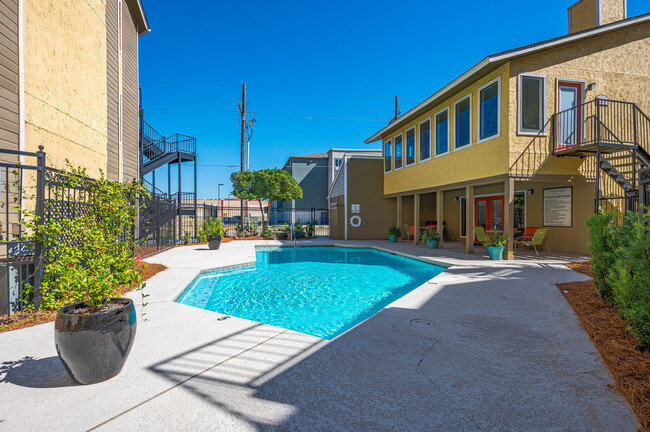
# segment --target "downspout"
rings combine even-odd
[[[122,74],[123,62],[122,56],[123,50],[123,41],[122,34],[123,22],[122,18],[123,10],[123,0],[118,0],[118,93],[118,170],[118,181],[123,182],[123,78]]]
[[[19,81],[18,85],[19,87],[18,91],[19,105],[19,151],[25,151],[25,128],[24,83],[24,31],[23,33],[24,8],[23,4],[25,0],[19,0],[18,5],[18,57]],[[21,164],[24,164],[24,156],[21,154],[20,159]]]
[[[344,239],[348,241],[348,185],[347,187],[348,181],[348,169],[347,171],[348,164],[348,160],[346,157],[344,160],[344,204],[345,208],[344,213],[344,220],[345,226],[344,235]]]

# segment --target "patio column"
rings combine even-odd
[[[402,225],[402,196],[398,196],[396,197],[397,201],[397,205],[396,206],[397,210],[396,219],[396,223],[397,227],[401,230],[403,228]]]
[[[440,238],[438,242],[438,248],[441,249],[444,247],[444,243],[443,234],[444,230],[443,221],[443,200],[444,192],[440,190],[436,192],[436,199],[437,227],[437,231]]]
[[[474,224],[474,186],[466,186],[466,197],[465,201],[466,205],[466,237],[465,252],[468,254],[474,254],[474,234],[473,230]]]
[[[413,245],[420,245],[419,241],[420,213],[420,194],[416,193],[414,196],[414,234]]]
[[[503,224],[504,234],[507,238],[506,252],[504,255],[504,259],[510,260],[514,259],[513,239],[514,235],[513,231],[514,221],[514,192],[515,194],[514,178],[507,178],[504,183],[504,207]]]

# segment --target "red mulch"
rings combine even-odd
[[[57,311],[44,310],[40,310],[32,313],[28,312],[22,313],[8,317],[5,315],[0,315],[0,333],[2,332],[14,330],[48,322],[55,321]],[[139,261],[138,266],[143,267],[142,280],[144,281],[167,268],[166,266],[159,264],[152,264]],[[116,295],[120,296],[134,289],[134,283],[130,287],[124,286],[117,290]]]
[[[639,342],[628,330],[625,323],[614,306],[604,302],[595,289],[595,285],[593,281],[558,284],[562,293],[574,309],[580,320],[613,376],[616,382],[616,388],[629,402],[636,414],[642,427],[641,431],[650,432],[650,349],[640,346]],[[590,262],[586,261],[566,265],[575,271],[592,276]]]

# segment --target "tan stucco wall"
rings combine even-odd
[[[352,217],[351,204],[360,204],[360,210],[359,215],[362,219],[362,227],[355,228],[348,224],[348,240],[387,239],[386,232],[389,226],[395,223],[396,215],[396,201],[392,199],[383,199],[382,174],[383,161],[378,159],[349,159],[347,168],[348,182],[348,218]]]
[[[607,24],[625,19],[626,17],[626,0],[600,0],[601,4],[601,25]]]
[[[45,145],[48,166],[63,167],[65,158],[69,158],[73,164],[87,167],[89,176],[98,177],[100,169],[105,171],[107,164],[107,125],[105,0],[78,1],[74,0],[33,0],[24,2],[25,127],[26,147],[27,151],[36,151],[39,145]]]
[[[460,90],[425,113],[413,119],[388,136],[383,137],[384,142],[404,133],[424,120],[430,118],[432,127],[431,142],[432,158],[419,163],[419,131],[416,126],[416,163],[384,175],[384,193],[388,195],[423,188],[430,188],[446,184],[478,179],[507,173],[508,169],[507,149],[508,145],[507,132],[509,122],[506,97],[509,91],[509,72],[508,63],[476,82]],[[501,113],[500,136],[478,143],[478,88],[501,76]],[[455,151],[454,132],[454,103],[472,93],[472,130],[471,145]],[[435,158],[435,143],[433,131],[435,127],[435,115],[447,107],[449,108],[449,141],[450,153]],[[407,142],[404,138],[404,155]]]
[[[569,32],[573,33],[592,28],[596,26],[596,0],[582,0],[568,9],[570,24]]]
[[[583,176],[586,172],[585,164],[594,162],[589,160],[569,157],[559,158],[550,155],[551,123],[547,127],[548,136],[541,138],[518,134],[518,87],[519,73],[530,72],[547,75],[547,121],[556,110],[557,79],[583,80],[587,83],[597,83],[596,91],[585,91],[586,102],[602,94],[610,99],[636,103],[646,114],[650,113],[650,70],[646,61],[650,56],[650,24],[643,24],[628,29],[604,35],[511,61],[510,71],[509,100],[509,115],[512,120],[509,125],[511,173],[557,174]]]

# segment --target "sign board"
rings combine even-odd
[[[543,194],[543,225],[551,227],[572,227],[572,186],[568,187],[554,188],[544,189]]]
[[[360,213],[360,204],[352,204],[351,207],[351,213],[356,214]]]

